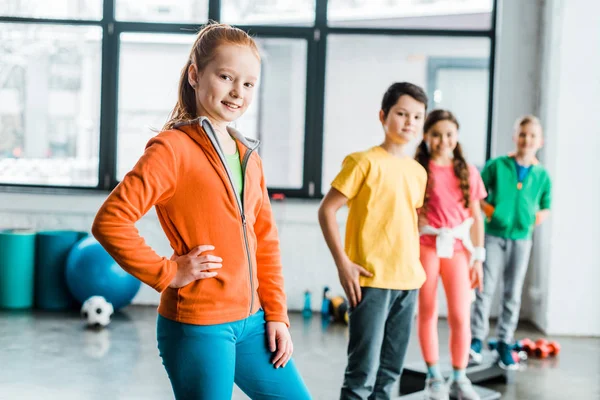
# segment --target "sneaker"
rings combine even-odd
[[[427,377],[425,384],[425,388],[424,392],[425,394],[424,399],[429,400],[449,400],[449,396],[448,389],[447,385],[443,378]]]
[[[482,346],[483,348],[482,341],[479,339],[473,338],[471,342],[471,344],[469,352],[470,361],[475,364],[481,364],[482,360],[483,360],[482,351]]]
[[[498,344],[497,351],[499,356],[499,360],[498,362],[500,367],[507,370],[514,370],[518,369],[518,365],[515,361],[513,357],[513,346],[505,342],[501,341]]]
[[[459,380],[451,380],[449,384],[449,393],[452,398],[460,400],[480,400],[480,397],[474,389],[469,379],[468,380],[466,377]]]

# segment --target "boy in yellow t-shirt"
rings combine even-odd
[[[337,266],[339,277],[351,307],[349,326],[348,361],[340,399],[389,399],[392,386],[401,373],[412,324],[417,291],[426,279],[419,258],[419,239],[417,209],[423,205],[427,176],[425,169],[405,152],[406,145],[422,131],[426,111],[427,97],[421,87],[403,82],[392,84],[384,95],[379,116],[386,137],[381,145],[347,156],[340,172],[334,180],[319,209],[319,220],[325,239]],[[335,213],[347,203],[349,208],[344,249],[342,247]]]

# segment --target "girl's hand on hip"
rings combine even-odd
[[[213,245],[201,245],[194,248],[187,254],[180,256],[173,255],[170,259],[177,262],[177,273],[169,285],[172,288],[179,288],[197,280],[211,278],[217,275],[217,272],[212,270],[218,269],[222,267],[222,258],[209,254],[203,255],[201,254],[215,249]]]
[[[477,288],[481,293],[483,290],[483,267],[481,261],[475,261],[470,270],[470,279],[472,288]]]
[[[275,368],[284,367],[290,359],[293,352],[293,345],[287,325],[282,322],[268,321],[266,324],[266,329],[269,351],[276,354],[274,354],[271,360]]]

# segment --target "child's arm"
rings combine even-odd
[[[474,222],[471,228],[471,239],[474,247],[483,247],[484,243],[484,223],[482,215],[482,211],[479,202],[475,201],[471,201],[470,207],[471,217],[473,218]]]
[[[254,226],[254,230],[257,240],[256,260],[257,260],[258,295],[265,314],[267,340],[268,348],[272,353],[271,362],[275,368],[284,367],[290,359],[293,352],[293,345],[289,329],[289,319],[287,313],[287,306],[281,262],[279,241],[263,171],[261,176],[261,187],[263,194],[263,201]],[[261,172],[263,170],[261,161]]]
[[[332,188],[323,199],[318,211],[318,218],[325,239],[329,249],[334,259],[335,265],[342,265],[347,257],[344,251],[339,233],[339,226],[337,222],[336,215],[338,210],[347,204],[348,200],[343,194],[334,188]]]
[[[547,219],[550,214],[550,210],[549,209],[545,209],[545,210],[538,211],[536,214],[535,223],[536,226],[540,225],[542,223]]]
[[[424,227],[428,225],[428,219],[425,212],[424,213],[424,209],[422,207],[417,209],[416,210],[418,218],[418,226],[419,230]]]
[[[480,174],[484,187],[488,194],[490,194],[495,176],[494,171],[494,160],[490,160],[484,167]],[[486,216],[488,220],[490,220],[494,211],[494,206],[486,201],[481,199],[480,204],[480,208]]]
[[[540,196],[540,201],[539,206],[541,210],[536,213],[535,224],[536,226],[540,224],[545,221],[550,214],[551,200],[551,182],[548,177],[547,180],[543,188],[541,198]]]
[[[265,320],[268,322],[281,322],[289,327],[289,319],[287,313],[287,304],[282,270],[280,248],[278,235],[266,184],[263,173],[261,179],[261,189],[263,193],[263,200],[260,211],[258,212],[254,228],[257,240],[256,260],[257,262],[257,277],[259,282],[258,293],[260,301],[265,313]],[[262,160],[260,169],[262,170]]]
[[[470,168],[470,213],[474,221],[471,230],[471,241],[474,247],[472,258],[472,267],[470,272],[472,287],[478,288],[480,292],[483,290],[483,268],[482,264],[485,259],[484,236],[484,222],[482,212],[481,202],[488,204],[483,200],[487,195],[486,186],[483,180],[478,173],[477,169],[473,165]]]
[[[158,255],[140,235],[134,224],[154,205],[169,198],[174,193],[176,178],[176,158],[172,147],[164,138],[156,137],[149,142],[144,154],[137,163],[131,172],[126,175],[121,183],[110,194],[98,212],[92,226],[92,233],[107,251],[124,270],[160,292],[167,288],[177,273],[177,262]]]
[[[337,222],[336,215],[337,211],[348,202],[348,198],[335,188],[332,188],[326,195],[323,200],[319,209],[318,214],[319,221],[324,237],[336,264],[341,283],[347,296],[351,307],[355,307],[361,300],[361,289],[359,283],[359,275],[372,277],[372,274],[362,267],[352,262],[345,253],[342,244],[339,232],[339,226]]]
[[[475,249],[475,253],[480,252],[485,252],[484,247],[484,225],[480,203],[477,201],[471,201],[470,211],[474,222],[471,228],[471,240]],[[478,288],[480,292],[483,291],[483,270],[482,261],[476,258],[470,272],[472,288]],[[481,257],[478,254],[477,257]]]
[[[490,220],[494,212],[494,206],[488,203],[484,200],[482,200],[479,202],[480,208],[483,212],[488,220]]]

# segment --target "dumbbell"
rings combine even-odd
[[[559,354],[561,349],[560,344],[554,341],[550,342],[544,339],[540,339],[536,342],[536,346],[535,353],[536,357],[544,359],[550,356],[555,356]]]
[[[553,356],[557,356],[560,353],[561,349],[561,347],[559,343],[555,341],[551,341],[549,344],[549,345],[551,349],[551,353],[549,353]]]
[[[524,338],[523,340],[517,341],[515,345],[515,349],[519,351],[523,351],[527,353],[527,354],[531,354],[535,348],[535,344],[532,340],[528,338]]]

